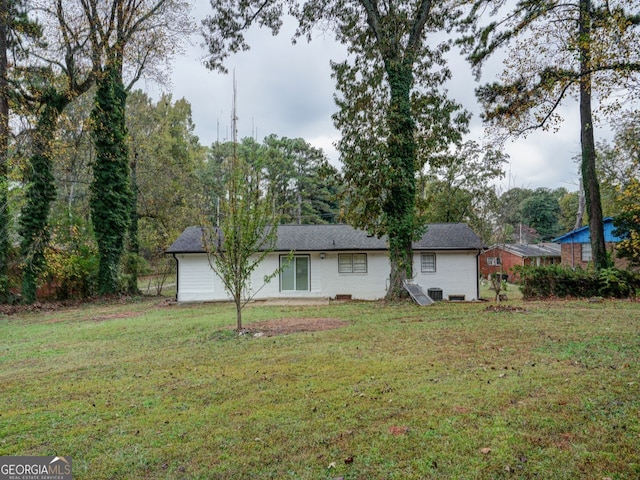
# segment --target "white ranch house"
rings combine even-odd
[[[347,298],[367,300],[381,299],[385,296],[389,281],[390,269],[388,246],[385,237],[379,238],[345,224],[322,225],[279,225],[275,248],[254,272],[251,283],[253,299],[294,298]],[[435,300],[474,300],[479,298],[479,280],[478,257],[483,247],[482,241],[465,223],[431,224],[420,240],[413,243],[414,283],[418,285]],[[203,247],[201,227],[188,227],[165,253],[173,255],[177,262],[177,302],[230,301],[230,296],[211,267]],[[293,251],[293,259],[271,283],[264,285],[263,278],[272,273],[288,258]]]

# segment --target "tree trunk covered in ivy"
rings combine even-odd
[[[160,68],[175,51],[182,40],[192,33],[193,25],[189,15],[190,3],[179,0],[154,0],[144,1],[108,0],[104,2],[87,1],[81,3],[83,16],[92,32],[91,41],[94,65],[99,64],[101,73],[98,77],[94,108],[92,112],[94,142],[96,150],[96,159],[93,166],[94,178],[92,185],[91,214],[99,252],[98,291],[103,294],[114,294],[120,290],[119,270],[129,227],[132,201],[129,177],[129,168],[125,112],[127,93],[148,69]],[[123,82],[123,66],[126,61],[128,86]],[[132,278],[127,288],[137,282],[137,278]],[[136,266],[131,273],[136,276]]]
[[[116,294],[119,290],[119,268],[130,220],[131,196],[129,181],[129,168],[125,118],[126,93],[118,65],[107,64],[98,80],[94,107],[92,113],[94,143],[96,151],[96,156],[93,166],[94,177],[91,187],[92,196],[90,202],[92,220],[99,252],[98,291],[102,294]]]
[[[390,105],[387,113],[390,132],[387,143],[389,164],[388,195],[384,202],[383,209],[387,222],[390,253],[390,283],[387,293],[387,299],[396,299],[406,295],[403,286],[404,280],[412,278],[412,242],[415,232],[415,205],[416,183],[415,173],[416,155],[415,124],[412,115],[410,97],[413,81],[412,62],[393,61],[386,64],[386,70],[389,78],[390,98]]]
[[[69,98],[57,92],[54,88],[50,87],[43,95],[41,100],[43,106],[33,136],[32,154],[29,160],[29,166],[25,180],[26,184],[25,203],[22,209],[19,224],[19,232],[21,236],[21,256],[23,263],[22,293],[23,303],[33,303],[36,299],[37,280],[39,275],[45,267],[45,250],[50,238],[48,219],[52,203],[55,199],[56,190],[52,167],[52,140],[55,135],[56,127],[59,116],[69,102]]]
[[[213,13],[203,21],[209,53],[206,65],[213,70],[225,71],[224,62],[229,55],[249,48],[244,32],[255,24],[269,28],[275,34],[279,32],[283,14],[288,10],[299,22],[294,38],[311,38],[312,30],[321,25],[333,29],[337,41],[346,46],[350,59],[331,63],[337,90],[335,100],[339,110],[333,117],[335,126],[342,133],[337,148],[343,161],[344,189],[343,202],[347,219],[353,226],[389,239],[391,272],[386,298],[404,296],[402,281],[412,276],[412,242],[427,226],[416,210],[416,176],[428,162],[435,163],[454,144],[459,143],[467,130],[469,117],[458,104],[448,99],[446,90],[441,88],[450,75],[445,54],[451,46],[439,39],[460,14],[459,3],[450,1],[380,2],[373,0],[338,1],[330,0],[296,2],[249,0],[238,2],[211,1]]]
[[[9,235],[8,192],[8,143],[9,129],[8,118],[9,112],[7,80],[8,61],[7,57],[9,20],[8,0],[0,0],[0,304],[8,301],[8,269]]]

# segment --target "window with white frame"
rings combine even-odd
[[[499,257],[487,257],[487,265],[492,266],[497,266],[501,265],[501,258]]]
[[[338,254],[338,273],[367,273],[367,255],[364,253],[350,253],[346,254]]]
[[[591,244],[589,243],[584,243],[583,245],[582,243],[581,256],[581,260],[585,262],[588,262],[592,260],[592,251]]]
[[[421,273],[432,273],[436,272],[436,253],[422,253],[421,256]]]

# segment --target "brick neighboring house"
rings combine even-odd
[[[590,230],[589,226],[584,226],[554,239],[553,241],[560,244],[561,248],[562,265],[568,266],[574,268],[579,267],[585,269],[591,264],[592,258],[590,239]],[[612,254],[616,267],[624,269],[628,267],[628,260],[616,258],[616,245],[623,239],[613,234],[614,226],[612,217],[605,217],[603,221],[605,242],[606,250]]]
[[[514,273],[513,267],[519,264],[519,266],[560,264],[561,260],[561,249],[560,245],[553,243],[540,243],[538,244],[514,244],[494,245],[482,253],[479,258],[481,275],[486,279],[490,273],[502,272],[506,275],[509,282],[516,282],[519,280],[518,275]]]

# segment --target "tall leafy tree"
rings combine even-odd
[[[208,148],[205,162],[199,174],[199,178],[204,190],[205,204],[201,207],[213,218],[217,215],[219,200],[224,194],[224,186],[226,182],[228,171],[225,167],[227,160],[233,153],[233,143],[216,141]]]
[[[186,226],[196,224],[200,219],[200,192],[198,174],[204,167],[205,150],[193,132],[195,128],[191,116],[191,106],[185,99],[173,100],[170,94],[163,95],[155,102],[140,90],[135,90],[128,97],[126,110],[132,185],[136,193],[131,224],[138,224],[138,235],[130,233],[130,238],[140,237],[140,255],[154,264],[164,257],[164,251]]]
[[[49,214],[56,190],[52,169],[54,150],[53,146],[59,117],[65,108],[76,98],[89,90],[95,79],[88,48],[88,35],[84,25],[76,21],[75,17],[64,9],[62,0],[58,0],[53,4],[46,4],[38,10],[39,18],[43,21],[46,44],[35,45],[30,52],[29,61],[36,59],[35,65],[30,64],[20,69],[22,82],[21,97],[29,103],[31,112],[36,116],[35,126],[31,134],[32,138],[29,163],[25,177],[25,202],[19,219],[19,231],[21,238],[21,255],[23,264],[22,295],[24,301],[28,303],[35,301],[37,281],[45,265],[44,251],[50,239]]]
[[[560,213],[560,205],[558,200],[549,189],[543,188],[537,188],[533,194],[521,202],[519,209],[522,222],[529,227],[534,228],[542,241],[549,241],[560,232],[558,221]]]
[[[500,195],[496,210],[497,223],[503,231],[503,237],[502,242],[509,242],[528,243],[549,240],[562,231],[568,229],[561,226],[567,223],[563,218],[567,215],[571,216],[570,223],[575,222],[575,215],[576,211],[575,204],[571,202],[569,213],[563,212],[560,202],[568,194],[565,188],[550,189],[541,187],[534,190],[520,187],[514,187],[504,192]]]
[[[264,139],[265,150],[259,165],[265,173],[265,180],[274,198],[274,204],[281,211],[282,223],[313,224],[335,222],[339,216],[338,199],[338,171],[330,165],[321,149],[315,148],[301,138],[293,139],[271,135]]]
[[[612,142],[599,142],[597,148],[597,170],[601,184],[603,211],[604,216],[615,216],[619,214],[622,208],[620,194],[634,177],[635,170],[640,156],[640,130],[638,126],[640,121],[640,111],[635,111],[627,112],[618,119],[612,123],[615,134]]]
[[[476,141],[467,141],[441,156],[439,161],[427,169],[420,182],[421,194],[420,211],[427,222],[466,222],[488,242],[489,234],[488,209],[495,199],[495,190],[491,184],[504,176],[503,164],[509,158],[501,152],[487,147],[481,147]]]
[[[625,238],[618,244],[617,253],[619,257],[628,259],[631,265],[636,267],[640,266],[640,159],[636,158],[635,163],[629,170],[630,178],[628,184],[620,191],[618,200],[621,206],[621,212],[615,218],[614,223],[616,227],[615,233]]]
[[[9,161],[10,130],[9,121],[11,99],[16,98],[15,87],[11,85],[10,58],[15,66],[17,60],[22,59],[25,55],[25,40],[31,40],[39,38],[41,32],[37,24],[28,18],[24,0],[0,0],[0,303],[7,301],[9,297],[8,285],[8,272],[10,227],[8,167]]]
[[[81,10],[92,33],[91,42],[95,62],[99,64],[95,105],[92,113],[96,148],[91,206],[92,216],[100,256],[99,291],[104,294],[113,294],[119,290],[119,270],[126,237],[131,221],[132,206],[134,201],[130,187],[130,176],[125,114],[127,93],[143,74],[158,73],[158,65],[162,65],[174,54],[181,36],[186,35],[189,30],[187,13],[190,7],[186,2],[178,0],[144,0],[137,2],[122,0],[94,0],[80,2]],[[132,239],[131,244],[137,247],[137,239]],[[128,84],[125,84],[125,72],[128,72]],[[133,286],[138,281],[134,277]],[[130,273],[135,277],[136,271]]]
[[[484,107],[485,119],[506,128],[512,133],[521,134],[536,128],[550,128],[561,119],[557,108],[572,96],[578,96],[580,109],[581,169],[590,228],[593,257],[596,268],[602,268],[608,265],[604,241],[603,218],[598,178],[596,172],[596,156],[594,134],[593,99],[597,95],[604,112],[618,106],[614,93],[618,89],[627,87],[640,73],[640,54],[637,48],[640,38],[640,17],[637,13],[640,6],[636,0],[599,1],[595,0],[553,0],[535,1],[519,0],[515,4],[498,0],[475,0],[468,21],[476,27],[466,39],[468,58],[478,74],[485,61],[496,52],[507,50],[506,70],[500,81],[480,87],[477,92]],[[498,19],[482,25],[481,11],[489,11]]]
[[[116,68],[109,68],[101,73],[103,77],[99,82],[95,97],[95,105],[92,113],[94,141],[96,152],[96,159],[93,166],[92,194],[90,203],[94,229],[99,250],[100,264],[98,276],[99,293],[112,294],[119,290],[119,274],[120,260],[124,247],[125,237],[130,223],[131,195],[129,183],[129,161],[126,134],[125,113],[126,93],[120,80],[121,76]]]
[[[388,297],[403,295],[402,281],[412,276],[412,240],[424,229],[416,217],[416,176],[435,151],[443,151],[453,141],[459,141],[467,120],[457,104],[447,99],[440,86],[450,75],[443,54],[448,48],[446,44],[436,44],[433,35],[444,30],[447,22],[456,14],[453,2],[434,2],[427,0],[396,2],[376,2],[371,0],[287,2],[283,1],[264,2],[256,0],[231,4],[221,0],[213,0],[214,14],[205,20],[206,36],[210,54],[208,67],[224,71],[223,61],[228,55],[249,48],[243,33],[253,24],[269,27],[275,34],[279,30],[286,5],[299,22],[296,37],[310,37],[314,27],[319,25],[332,27],[337,40],[347,46],[353,61],[331,64],[338,91],[336,98],[339,109],[333,120],[343,135],[338,147],[342,155],[347,191],[349,218],[354,225],[389,238],[391,272]]]
[[[616,133],[613,144],[605,150],[607,156],[613,159],[613,163],[618,166],[622,166],[622,174],[617,176],[616,189],[617,193],[616,202],[617,211],[614,221],[616,228],[615,233],[626,238],[618,245],[617,252],[618,256],[629,260],[632,266],[640,267],[640,111],[632,112],[616,125]]]
[[[522,219],[520,213],[521,211],[520,206],[522,202],[533,194],[532,190],[520,187],[514,187],[505,191],[499,196],[499,200],[497,206],[497,221],[500,231],[500,242],[502,243],[521,240],[519,234],[521,230]]]
[[[251,138],[245,138],[235,147],[239,156],[261,175],[261,187],[270,197],[282,223],[312,224],[337,222],[340,215],[339,203],[340,185],[340,175],[336,168],[331,166],[322,150],[313,147],[301,138],[291,139],[273,134],[266,137],[262,144]],[[223,188],[229,171],[223,167],[232,153],[234,146],[232,142],[221,143],[217,142],[212,145],[203,174],[203,179],[209,196],[210,208],[214,211],[218,210],[219,198],[224,195]]]
[[[9,0],[0,0],[0,303],[8,301],[8,269],[9,235],[8,190],[8,168],[9,126],[9,101],[7,75],[8,71],[8,57],[7,53],[9,41],[10,21]]]

